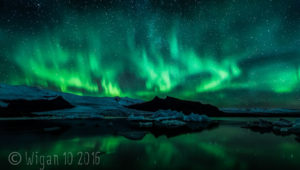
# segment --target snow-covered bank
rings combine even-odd
[[[15,86],[0,84],[0,117],[23,117],[27,115],[31,117],[38,116],[51,116],[55,118],[64,118],[68,119],[85,118],[102,118],[107,116],[118,117],[127,117],[131,115],[137,116],[136,115],[153,119],[167,120],[171,118],[178,119],[182,121],[198,121],[205,119],[202,115],[207,115],[211,117],[251,116],[300,116],[300,110],[274,108],[276,109],[266,109],[254,108],[250,109],[230,108],[219,109],[214,106],[197,102],[181,100],[176,98],[168,97],[165,99],[155,98],[149,102],[145,102],[141,100],[124,97],[100,97],[80,96],[72,94],[52,91],[50,90],[33,87],[23,86]],[[168,108],[166,109],[160,109],[153,111],[143,111],[143,107],[151,110],[152,105],[156,107],[153,109],[162,108]],[[14,107],[19,109],[8,110],[13,107],[11,103],[15,103]],[[59,103],[66,103],[63,107]],[[19,108],[20,104],[25,110]],[[69,103],[72,107],[66,107]],[[40,106],[40,109],[34,107],[36,106]],[[171,107],[173,111],[167,109]],[[21,114],[15,112],[16,110],[21,113]],[[138,106],[138,110],[134,109]],[[45,105],[50,107],[44,107]],[[129,106],[135,106],[132,108]],[[192,116],[186,116],[192,114]]]
[[[277,108],[223,108],[219,109],[226,113],[237,113],[235,114],[244,113],[253,114],[260,113],[264,113],[268,114],[269,113],[274,114],[291,113],[300,113],[300,110],[298,109],[293,109]]]
[[[138,114],[142,114],[142,112],[137,111],[126,108],[124,106],[137,103],[142,102],[141,100],[133,99],[126,97],[98,97],[80,96],[72,94],[52,91],[50,90],[33,87],[23,86],[15,86],[0,84],[0,108],[4,109],[8,106],[10,101],[21,100],[31,101],[42,100],[49,101],[54,99],[60,96],[65,100],[74,106],[73,108],[61,109],[46,111],[38,112],[34,112],[35,115],[42,116],[48,115],[59,118],[67,118],[65,119],[74,118],[100,118],[104,116],[127,116],[133,113]]]

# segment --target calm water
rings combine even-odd
[[[131,140],[121,136],[107,135],[103,135],[87,137],[65,138],[61,135],[55,136],[27,134],[19,134],[7,140],[12,140],[5,144],[1,144],[1,152],[0,157],[1,167],[8,169],[55,169],[59,168],[74,169],[75,166],[81,169],[123,169],[127,168],[138,169],[180,169],[184,168],[193,169],[241,169],[245,170],[250,169],[300,169],[300,144],[295,139],[296,136],[291,136],[283,137],[272,134],[262,134],[243,129],[238,126],[228,125],[222,125],[217,128],[210,130],[197,133],[186,134],[168,138],[164,136],[155,137],[151,134],[146,135],[142,140]],[[22,161],[17,165],[13,166],[8,163],[8,155],[13,151],[17,151],[20,155],[15,156],[12,160],[18,163],[19,157],[21,155]],[[31,166],[29,159],[34,158]]]

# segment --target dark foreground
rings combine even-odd
[[[71,120],[1,120],[0,125],[1,141],[0,164],[3,169],[72,169],[76,168],[83,169],[189,169],[273,169],[300,169],[300,144],[296,135],[283,136],[272,133],[261,133],[240,127],[251,118],[218,118],[220,125],[200,131],[188,133],[181,133],[161,134],[137,129],[131,126],[127,120],[123,119]],[[19,163],[18,165],[13,165],[8,161],[8,157],[12,152],[16,152],[20,154],[14,157],[12,163]],[[20,164],[18,158],[18,156],[22,157]],[[273,120],[273,118],[268,118],[268,120]],[[32,157],[34,161],[30,162]]]

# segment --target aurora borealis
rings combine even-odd
[[[300,108],[300,2],[296,0],[234,0],[230,1],[212,0],[177,0],[173,1],[161,0],[134,0],[128,1],[112,0],[108,1],[94,0],[58,0],[54,1],[40,0],[1,0],[0,5],[0,73],[1,83],[36,86],[54,90],[84,95],[101,96],[125,96],[143,99],[149,99],[157,95],[162,96],[170,95],[176,97],[201,101],[214,104],[220,107],[277,107]]]

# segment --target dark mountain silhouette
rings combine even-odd
[[[10,114],[8,115],[14,114],[19,115],[19,114],[35,112],[40,112],[54,110],[58,110],[62,109],[73,108],[74,106],[72,105],[62,97],[60,96],[58,96],[52,99],[48,99],[28,100],[23,99],[11,100],[1,100],[6,103],[7,103],[7,106],[5,107],[0,107],[0,112],[3,114]]]
[[[185,114],[195,113],[200,114],[204,114],[208,116],[220,116],[225,114],[216,107],[212,105],[208,104],[203,104],[200,102],[188,101],[175,98],[169,96],[164,99],[158,98],[160,97],[156,97],[152,100],[147,102],[126,106],[129,108],[133,109],[146,111],[150,111],[154,112],[160,110],[167,110],[169,109],[183,112]]]

